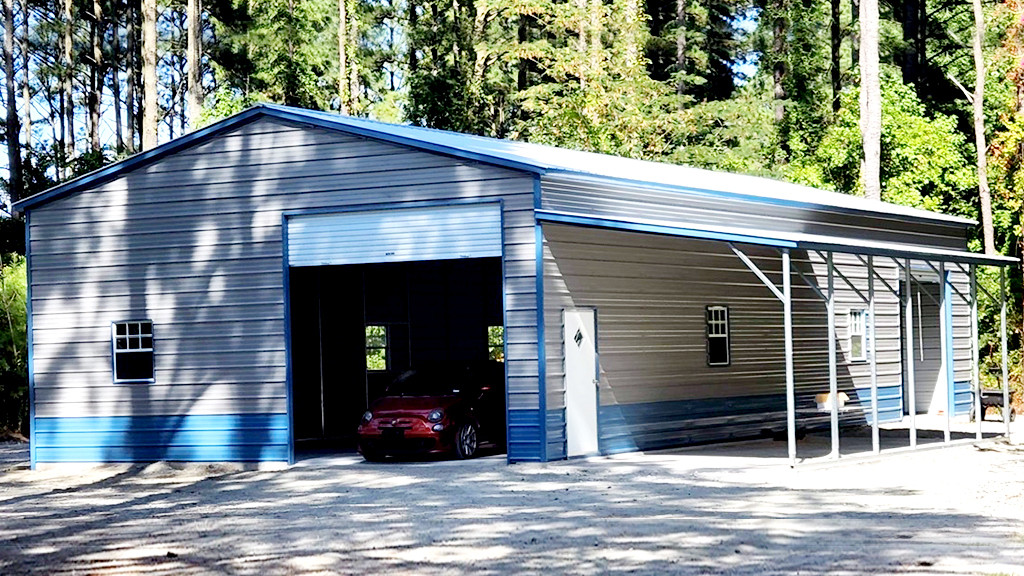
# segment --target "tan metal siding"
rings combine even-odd
[[[785,393],[782,305],[723,243],[545,224],[544,266],[547,372],[546,390],[549,409],[564,406],[560,309],[576,306],[597,307],[602,406],[737,397]],[[794,274],[794,334],[796,390],[803,407],[812,402],[813,395],[828,390],[827,332],[824,303]],[[878,386],[900,386],[901,378],[899,300],[876,281],[876,313],[878,329]],[[870,371],[867,362],[850,360],[847,320],[850,308],[866,308],[858,296],[837,278],[835,282],[840,389],[870,388]],[[706,366],[704,311],[707,305],[730,306],[732,364],[726,368]],[[742,248],[781,287],[781,258],[773,250],[751,247]],[[854,256],[836,255],[836,267],[867,295],[867,271]],[[796,252],[793,262],[824,289],[826,285],[825,262],[816,255]],[[894,286],[899,271],[890,259],[875,258],[879,273]]]

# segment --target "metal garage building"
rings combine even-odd
[[[263,104],[177,140],[16,204],[28,224],[32,463],[169,460],[291,462],[299,439],[345,434],[389,373],[427,358],[459,360],[486,356],[490,329],[504,334],[508,461],[548,460],[787,432],[790,458],[795,458],[797,429],[831,425],[837,446],[840,422],[874,423],[877,450],[877,423],[908,418],[923,412],[942,413],[949,417],[969,411],[978,377],[975,266],[1012,264],[1012,260],[967,251],[968,220],[763,179],[397,125]],[[364,360],[373,347],[384,363],[371,371]],[[378,345],[364,338],[370,328],[381,331]]]

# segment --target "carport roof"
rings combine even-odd
[[[765,178],[713,171],[680,165],[638,160],[522,142],[497,139],[405,125],[392,124],[331,113],[267,104],[261,104],[214,124],[16,203],[14,209],[20,212],[90,186],[95,186],[134,168],[169,154],[195,145],[263,115],[342,131],[459,157],[540,174],[576,175],[618,182],[630,182],[737,197],[802,207],[823,207],[844,212],[864,214],[879,214],[911,220],[921,220],[965,226],[977,224],[974,220],[931,212]]]
[[[1003,256],[978,254],[966,251],[848,238],[839,238],[821,235],[757,230],[716,226],[681,226],[675,223],[640,220],[621,220],[555,211],[537,210],[537,220],[544,222],[690,238],[769,246],[779,248],[829,251],[919,260],[954,262],[966,264],[1002,266],[1020,263],[1019,259]]]

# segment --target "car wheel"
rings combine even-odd
[[[459,458],[464,459],[472,458],[476,454],[478,447],[478,431],[476,425],[472,423],[463,423],[457,430],[455,437],[455,446],[456,452]]]

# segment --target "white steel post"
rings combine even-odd
[[[795,466],[797,454],[796,437],[795,396],[793,340],[791,283],[790,254],[788,249],[783,249],[782,254],[782,268],[783,290],[785,355],[786,371],[787,413],[788,453],[791,467]]]
[[[952,386],[952,374],[950,374],[950,367],[949,356],[952,351],[947,349],[947,344],[950,340],[950,328],[946,311],[950,303],[946,293],[948,288],[944,262],[940,260],[939,265],[940,299],[940,327],[941,373],[945,375],[944,385],[945,389],[945,411],[944,442],[949,443],[951,439],[951,413],[954,407],[952,400],[953,393]]]
[[[904,259],[905,280],[904,325],[905,332],[906,372],[908,395],[909,429],[910,448],[916,448],[917,442],[916,415],[916,392],[914,346],[912,279],[911,263],[909,259]]]
[[[979,345],[978,314],[978,296],[976,270],[975,264],[970,264],[969,270],[971,319],[972,386],[975,392],[974,405],[974,412],[977,422],[976,439],[980,441],[983,437],[982,425],[984,413],[981,400],[981,395]]]
[[[868,350],[870,357],[871,412],[872,418],[872,451],[877,454],[880,450],[880,444],[878,414],[878,398],[877,375],[875,311],[874,267],[873,257],[869,254],[867,258],[868,276],[868,291],[869,295],[868,310],[868,320],[870,324],[870,331],[868,332],[870,339]]]
[[[1007,340],[1006,321],[1007,311],[1005,279],[1005,267],[1000,267],[1000,327],[1001,349],[1002,384],[1003,392],[1003,418],[1005,426],[1005,434],[1008,439],[1011,434],[1010,417],[1010,400],[1008,370],[1008,359]]]
[[[840,456],[840,442],[837,375],[837,359],[834,278],[834,270],[833,253],[829,251],[826,258],[827,270],[827,299],[826,303],[828,332],[829,378],[831,438],[832,449],[830,457],[837,460]]]

